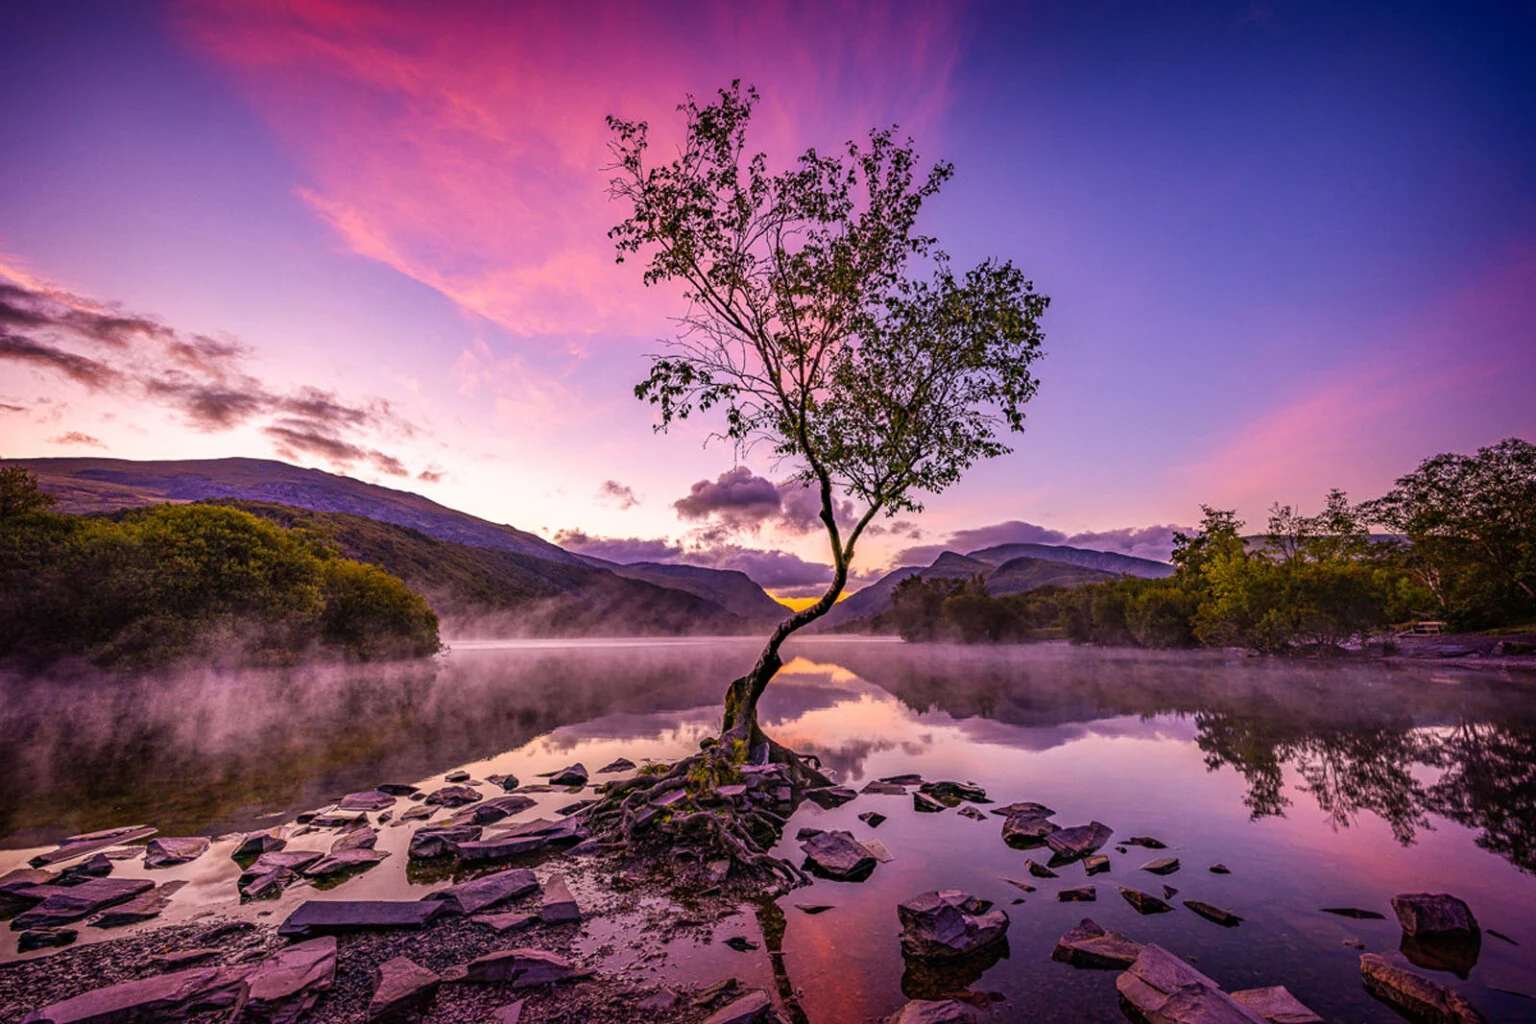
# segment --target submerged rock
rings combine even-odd
[[[847,881],[858,881],[868,876],[877,864],[877,859],[848,832],[839,830],[819,833],[803,842],[802,849],[806,856],[808,865],[816,872],[832,879]]]
[[[1113,830],[1096,820],[1086,825],[1068,827],[1056,830],[1045,836],[1045,841],[1054,853],[1063,858],[1073,859],[1084,856],[1095,851],[1107,842]]]
[[[1379,912],[1349,907],[1335,907],[1333,908],[1321,908],[1321,912],[1355,919],[1379,920],[1384,919],[1384,915]]]
[[[501,788],[506,793],[519,788],[519,780],[515,775],[507,774],[493,774],[486,777],[486,781]]]
[[[483,800],[483,795],[471,787],[460,785],[449,785],[438,789],[427,795],[425,802],[430,805],[453,807],[458,807]]]
[[[1177,872],[1180,868],[1180,862],[1178,858],[1159,858],[1141,865],[1140,870],[1160,875],[1167,875]]]
[[[88,880],[69,887],[52,885],[35,887],[26,895],[42,897],[37,904],[12,920],[11,928],[16,931],[51,928],[77,921],[110,907],[126,902],[154,888],[154,882],[147,879],[121,879],[108,878]]]
[[[466,864],[500,863],[518,858],[543,849],[551,843],[546,835],[510,834],[487,839],[469,840],[452,844],[452,852]]]
[[[293,871],[280,868],[259,874],[243,875],[237,883],[242,901],[275,898],[297,877]]]
[[[1222,875],[1231,874],[1230,869],[1225,865],[1221,863],[1215,863],[1210,866],[1209,871],[1212,873]]]
[[[1463,996],[1447,987],[1413,972],[1394,966],[1378,955],[1367,953],[1360,957],[1360,970],[1365,987],[1370,994],[1410,1019],[1428,1024],[1482,1024],[1484,1018]]]
[[[918,792],[913,794],[914,810],[924,813],[938,813],[946,809],[945,805],[925,794]]]
[[[583,786],[587,784],[589,777],[588,772],[582,764],[577,763],[558,772],[550,777],[550,785],[566,787],[573,786]]]
[[[422,900],[443,901],[451,911],[462,914],[473,914],[539,890],[540,886],[532,871],[525,869],[506,869],[427,894]]]
[[[1009,804],[997,807],[991,809],[990,814],[1008,817],[1018,814],[1028,814],[1043,817],[1051,817],[1057,812],[1048,806],[1035,802],[1014,802]]]
[[[110,875],[114,866],[113,861],[103,853],[97,853],[86,860],[65,869],[58,878],[58,885],[72,885],[89,878],[101,878]]]
[[[1096,901],[1096,888],[1092,885],[1062,889],[1057,892],[1058,902],[1089,902]]]
[[[157,868],[173,866],[189,862],[198,858],[209,849],[211,842],[208,837],[155,838],[149,841],[145,848],[144,865],[148,868]]]
[[[1124,845],[1131,846],[1140,846],[1147,849],[1166,849],[1166,844],[1160,840],[1149,836],[1132,836],[1124,840]]]
[[[1052,869],[1029,858],[1026,862],[1027,869],[1032,876],[1043,879],[1056,878],[1060,876]]]
[[[1231,912],[1200,900],[1185,900],[1184,905],[1193,912],[1224,927],[1235,927],[1242,922],[1243,918]]]
[[[987,797],[984,789],[973,784],[950,781],[937,781],[921,783],[919,791],[951,806],[962,801],[977,803],[986,803],[991,802]]]
[[[334,854],[347,850],[370,849],[375,847],[378,837],[377,831],[371,827],[365,826],[346,833],[337,838],[331,846],[330,852]]]
[[[505,984],[515,989],[575,980],[586,975],[576,970],[564,957],[543,950],[527,948],[519,948],[491,953],[468,963],[465,980],[474,983]]]
[[[976,1019],[975,1011],[964,1003],[953,999],[941,1000],[911,1000],[895,1013],[883,1019],[881,1024],[973,1024]]]
[[[1148,915],[1168,912],[1172,910],[1171,906],[1161,899],[1141,891],[1124,887],[1120,887],[1118,891],[1123,898],[1142,915]]]
[[[437,812],[437,807],[419,804],[408,808],[401,814],[400,819],[402,823],[411,821],[428,819]]]
[[[1458,937],[1470,937],[1480,931],[1477,921],[1465,902],[1449,894],[1408,893],[1395,895],[1390,902],[1405,934],[1421,938]]]
[[[230,856],[238,861],[256,857],[268,852],[282,851],[286,846],[286,840],[281,837],[279,828],[248,833],[236,847]]]
[[[858,818],[866,823],[869,827],[876,828],[886,820],[886,816],[874,811],[867,811],[858,815]]]
[[[104,929],[140,923],[157,917],[170,905],[172,895],[188,883],[184,880],[172,880],[164,883],[151,890],[106,910],[91,921],[91,926]]]
[[[395,797],[379,790],[352,792],[344,796],[338,804],[339,809],[345,811],[380,811],[393,807],[395,801]]]
[[[863,795],[884,795],[903,796],[907,795],[906,786],[876,780],[866,784],[860,791]]]
[[[1030,883],[1010,878],[1004,877],[1002,880],[1020,890],[1027,893],[1032,893],[1036,891],[1036,886]]]
[[[55,948],[70,945],[78,938],[78,931],[70,928],[57,928],[23,931],[17,938],[17,953],[26,953],[45,948]]]
[[[1111,867],[1111,861],[1107,855],[1099,854],[1094,854],[1083,859],[1085,873],[1090,876],[1109,871]]]
[[[458,844],[480,839],[482,828],[472,825],[440,826],[425,826],[417,830],[411,837],[408,850],[408,857],[415,859],[432,859],[453,853]]]
[[[1116,986],[1123,999],[1145,1019],[1163,1024],[1267,1024],[1264,1017],[1222,991],[1216,983],[1187,963],[1160,946],[1149,944],[1143,947],[1135,962],[1116,979]]]
[[[390,856],[387,852],[366,848],[353,848],[337,851],[301,871],[307,878],[329,878],[370,867]]]
[[[971,806],[964,806],[957,812],[959,816],[968,818],[977,821],[986,821],[986,815]]]
[[[920,959],[940,959],[966,956],[1003,939],[1009,927],[1009,919],[1005,911],[992,907],[990,903],[959,890],[945,890],[925,893],[903,902],[897,908],[902,927],[901,944],[904,955]]]
[[[248,977],[249,994],[240,1020],[270,1024],[293,1024],[306,1018],[317,1001],[335,983],[337,943],[332,935],[284,947],[258,964]]]
[[[278,870],[299,871],[320,860],[325,855],[318,851],[302,850],[284,850],[262,854],[242,875],[242,882],[247,878]]]
[[[1323,1024],[1323,1019],[1303,1004],[1283,986],[1272,986],[1231,992],[1231,997],[1257,1013],[1270,1024]]]
[[[483,825],[497,822],[535,806],[537,802],[528,796],[520,794],[509,794],[477,802],[457,810],[445,820],[444,824],[450,827],[462,825]]]
[[[1119,969],[1127,967],[1135,961],[1141,952],[1142,945],[1118,933],[1108,931],[1090,919],[1083,919],[1078,925],[1061,936],[1052,955],[1053,960],[1086,969]]]
[[[385,783],[376,787],[378,792],[398,797],[414,797],[420,793],[420,789],[415,785],[407,784]]]
[[[394,1024],[425,1012],[432,1001],[441,982],[440,976],[405,957],[395,957],[380,964],[374,971],[374,989],[368,1008],[368,1018],[377,1024]]]
[[[1401,935],[1399,950],[1410,963],[1426,969],[1453,973],[1464,979],[1468,977],[1477,964],[1481,951],[1481,932],[1458,933],[1444,935],[1426,936]]]
[[[1002,827],[1002,837],[1008,845],[1017,848],[1039,847],[1045,841],[1046,837],[1059,830],[1059,826],[1040,813],[1032,811],[1022,811],[1009,816]]]
[[[893,785],[905,786],[922,785],[924,780],[921,775],[913,773],[902,774],[879,778],[880,782]]]
[[[857,792],[847,786],[831,786],[805,790],[803,796],[823,809],[831,809],[851,801],[857,797]]]
[[[245,1003],[249,991],[246,968],[208,967],[169,973],[99,988],[44,1007],[24,1018],[22,1024],[99,1024],[118,1021],[169,1021],[204,1013],[224,1013],[237,1009]]]
[[[703,1024],[767,1024],[775,1018],[772,1003],[767,994],[760,990],[753,990],[710,1016]]]

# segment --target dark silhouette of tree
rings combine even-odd
[[[1430,810],[1464,826],[1480,830],[1476,844],[1504,858],[1525,872],[1536,872],[1536,726],[1508,727],[1494,724],[1464,722],[1440,742],[1438,756],[1445,773],[1430,788],[1427,801]]]
[[[757,752],[764,740],[755,718],[759,697],[780,667],[779,649],[787,637],[828,612],[846,584],[858,541],[877,515],[921,511],[920,494],[936,494],[956,482],[973,463],[1009,452],[998,433],[1023,430],[1023,406],[1037,390],[1029,367],[1041,355],[1040,320],[1049,302],[1010,262],[989,260],[958,274],[935,240],[916,229],[920,210],[954,172],[941,161],[922,174],[912,143],[883,128],[831,155],[810,148],[782,171],[771,171],[766,155],[748,150],[747,133],[758,95],[735,82],[703,106],[690,96],[680,106],[686,132],[675,159],[652,165],[647,123],[609,117],[614,162],[609,194],[630,207],[630,215],[611,231],[620,259],[640,257],[647,286],[678,282],[687,304],[665,353],[656,356],[635,394],[658,407],[660,431],[699,412],[723,413],[722,437],[742,453],[761,445],[819,495],[834,573],[829,587],[817,602],[787,618],[773,631],[753,669],[728,689],[722,735]],[[856,518],[840,521],[838,505],[854,501]]]
[[[46,510],[56,504],[56,497],[41,490],[36,475],[20,467],[2,467],[0,471],[0,522],[16,517]]]

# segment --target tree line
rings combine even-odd
[[[0,467],[0,658],[37,664],[76,657],[101,666],[148,667],[191,656],[278,664],[314,654],[367,659],[426,656],[439,650],[438,619],[424,599],[379,567],[341,557],[334,547],[311,531],[286,529],[241,510],[215,504],[161,505],[103,515],[67,515],[50,512],[54,500],[25,469]]]
[[[1073,588],[1042,588],[1020,595],[989,597],[983,580],[909,579],[897,587],[891,619],[903,639],[1002,642],[1064,637],[1080,642],[1160,648],[1199,646],[1242,647],[1268,653],[1299,650],[1327,650],[1369,641],[1395,625],[1431,619],[1459,631],[1515,626],[1536,621],[1536,445],[1512,437],[1470,455],[1441,454],[1425,460],[1382,497],[1354,505],[1342,491],[1330,492],[1319,515],[1305,516],[1290,506],[1273,505],[1263,535],[1249,536],[1234,511],[1203,506],[1198,531],[1175,535],[1174,574],[1164,579],[1125,578]]]

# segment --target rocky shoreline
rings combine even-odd
[[[662,857],[632,858],[591,836],[584,822],[594,788],[584,767],[575,764],[529,786],[505,775],[478,781],[459,771],[431,790],[394,784],[347,795],[284,826],[227,837],[159,837],[150,826],[132,826],[72,837],[0,879],[0,906],[21,949],[47,951],[0,964],[0,1018],[36,1024],[202,1020],[357,1022],[614,1022],[644,1019],[662,1024],[762,1024],[806,1021],[779,947],[784,921],[775,901],[794,887],[733,876],[728,864],[680,865]],[[1141,846],[1149,855],[1137,870],[1160,885],[1113,887],[1139,915],[1192,912],[1216,927],[1240,927],[1239,913],[1200,899],[1177,900],[1182,863],[1153,835],[1114,839],[1114,829],[1098,821],[1063,826],[1043,803],[1018,801],[999,807],[975,784],[901,775],[872,781],[860,791],[833,785],[796,795],[826,809],[870,795],[910,797],[912,814],[955,813],[1000,825],[1000,841],[1033,854],[1007,882],[1021,894],[1063,902],[1095,902],[1112,857]],[[1322,1020],[1276,981],[1267,987],[1228,992],[1173,951],[1101,927],[1088,916],[1041,955],[1084,970],[1114,970],[1122,1009],[1131,1020],[1295,1024]],[[1007,949],[1008,910],[956,888],[915,894],[892,909],[892,924],[920,994],[886,1020],[892,1024],[947,1024],[978,1019],[995,997],[971,988]],[[756,913],[771,969],[752,982],[660,982],[645,969],[667,958],[667,942],[683,934],[706,944],[719,922]],[[1391,900],[1410,962],[1436,968],[1475,963],[1483,933],[1467,904],[1447,894],[1403,893]],[[1366,952],[1360,956],[1361,981],[1368,993],[1411,1020],[1471,1023],[1484,1019],[1456,990]],[[115,866],[134,859],[147,869],[171,868],[229,857],[236,904],[190,923],[154,924],[179,898],[186,881],[124,877]],[[849,883],[867,879],[893,856],[879,839],[807,827],[796,832],[806,873]],[[345,899],[345,886],[389,858],[379,840],[401,830],[411,880],[447,882],[418,899]],[[82,930],[100,932],[123,925],[143,925],[124,936],[74,945]],[[621,759],[595,773],[619,778],[654,770]],[[722,943],[741,954],[759,950],[759,944],[743,933]],[[1385,914],[1361,908],[1322,908],[1321,912],[1369,918]],[[633,951],[626,966],[614,971],[610,956],[620,944]],[[603,922],[603,943],[583,937],[583,922]],[[859,820],[876,829],[888,816],[869,810]],[[761,783],[779,800],[779,782],[768,772]],[[732,784],[724,803],[747,796],[743,784]],[[796,903],[797,913],[820,913],[828,907]],[[549,804],[555,817],[523,817]],[[311,887],[319,898],[295,900]]]

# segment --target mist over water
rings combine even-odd
[[[1387,902],[1396,891],[1451,892],[1467,900],[1483,925],[1521,943],[1486,937],[1466,979],[1416,966],[1464,991],[1492,1020],[1536,1020],[1536,1002],[1503,992],[1536,990],[1536,680],[1447,667],[1296,662],[1202,652],[1165,654],[1063,647],[920,647],[859,637],[792,640],[786,666],[760,708],[765,729],[857,789],[868,779],[905,772],[979,782],[998,803],[1035,799],[1054,808],[1063,826],[1098,819],[1114,828],[1110,873],[1085,880],[1079,864],[1027,896],[1008,884],[1037,853],[1010,849],[1000,839],[1002,819],[914,814],[910,798],[865,796],[833,811],[802,805],[777,853],[798,858],[798,827],[840,828],[882,841],[896,857],[860,885],[823,881],[785,896],[784,962],[809,1021],[869,1020],[926,991],[899,956],[895,903],[931,888],[961,887],[1004,906],[1012,920],[1007,957],[983,968],[971,987],[1004,995],[994,1019],[1025,1012],[1037,1020],[1119,1019],[1112,972],[1080,972],[1049,959],[1056,937],[1083,918],[1188,955],[1229,989],[1282,983],[1328,1019],[1397,1020],[1361,990],[1352,939],[1406,964]],[[756,638],[701,640],[462,642],[434,662],[380,667],[315,666],[273,671],[201,670],[133,678],[4,678],[0,691],[0,872],[67,833],[144,822],[166,835],[227,833],[267,825],[381,782],[419,783],[458,767],[530,777],[580,760],[593,769],[615,757],[675,759],[718,728],[722,689],[757,656]],[[1116,894],[1117,884],[1160,894],[1163,882],[1244,916],[1243,925],[1227,931],[1184,910],[1142,918]],[[426,881],[407,876],[404,852],[336,890],[334,898],[416,898]],[[686,964],[704,984],[728,974],[764,975],[759,959],[705,948]],[[1113,843],[1148,833],[1166,841],[1184,868],[1165,879],[1136,870],[1153,853]],[[234,894],[227,854],[188,866],[210,900]],[[1326,906],[1358,906],[1388,913],[1388,921],[1355,921],[1319,913]],[[1056,903],[1055,887],[1097,883],[1095,904]],[[871,809],[890,818],[874,831],[856,816]],[[793,909],[796,902],[836,907],[815,917]],[[409,830],[383,829],[383,850]],[[1233,868],[1228,877],[1206,871],[1217,860]],[[322,896],[299,888],[284,901]]]

